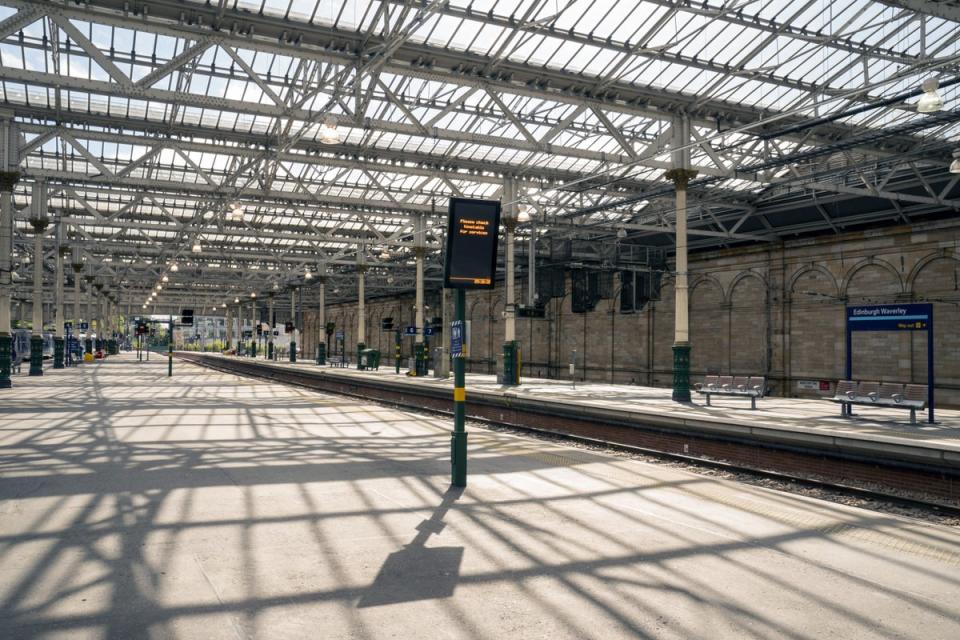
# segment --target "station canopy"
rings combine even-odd
[[[605,264],[628,265],[657,248],[669,254],[676,215],[673,185],[664,172],[685,162],[698,174],[689,184],[690,246],[697,250],[957,215],[960,174],[949,172],[960,134],[960,2],[832,0],[791,1],[483,0],[415,1],[185,0],[50,2],[0,0],[0,87],[4,108],[19,124],[21,179],[16,188],[16,266],[21,287],[29,284],[31,234],[27,216],[33,183],[42,181],[49,194],[49,212],[80,250],[84,273],[102,283],[122,302],[140,305],[163,282],[151,310],[187,304],[202,311],[236,298],[310,284],[326,273],[330,301],[354,298],[358,263],[366,270],[369,296],[412,288],[416,217],[425,216],[429,283],[438,287],[447,201],[451,197],[500,198],[505,178],[512,177],[517,194],[504,204],[520,217],[519,242],[533,235],[545,261],[558,246],[590,247]]]

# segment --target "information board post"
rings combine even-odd
[[[447,237],[444,271],[444,287],[456,289],[455,306],[455,321],[451,327],[451,354],[454,359],[454,427],[451,440],[452,485],[465,488],[467,475],[467,433],[465,429],[466,401],[465,379],[466,337],[465,326],[466,289],[493,289],[497,260],[497,247],[500,221],[501,205],[499,201],[451,198],[449,206]]]
[[[935,390],[933,305],[929,303],[917,304],[869,305],[847,307],[846,320],[846,355],[845,372],[847,380],[852,380],[853,372],[853,349],[852,340],[854,331],[879,331],[908,332],[925,331],[927,335],[927,401],[928,423],[935,423]]]
[[[467,433],[465,429],[465,358],[462,350],[454,356],[454,431],[452,437],[452,484],[457,487],[465,487],[467,475]],[[465,289],[457,289],[455,297],[455,319],[461,327],[465,319]]]

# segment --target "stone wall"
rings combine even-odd
[[[939,405],[960,405],[960,223],[944,221],[908,227],[895,227],[691,255],[691,328],[693,380],[707,373],[767,374],[779,395],[804,396],[823,394],[798,388],[799,381],[835,380],[843,376],[845,351],[844,308],[848,304],[932,301],[935,309],[935,370]],[[549,301],[545,320],[517,319],[517,334],[522,350],[522,371],[525,376],[569,378],[568,363],[575,356],[577,379],[664,386],[671,385],[674,302],[673,278],[666,276],[660,297],[638,313],[620,314],[618,298],[600,301],[593,313],[575,314],[570,311],[569,282],[566,297]],[[926,333],[856,333],[854,339],[854,378],[926,383]],[[494,373],[502,350],[504,293],[501,286],[489,292],[468,293],[467,312],[472,324],[471,371]],[[388,363],[392,363],[394,334],[380,332],[380,318],[391,315],[398,327],[413,323],[413,297],[369,301],[367,305],[367,344],[379,348]],[[356,305],[342,305],[329,308],[327,318],[345,332],[346,351],[353,354],[356,342]],[[307,353],[312,353],[316,342],[315,312],[305,314]],[[413,340],[403,338],[403,355],[408,358]],[[518,291],[525,291],[525,284],[518,282]]]

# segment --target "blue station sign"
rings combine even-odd
[[[868,305],[847,307],[847,319],[848,327],[853,331],[925,331],[929,328],[932,317],[932,304],[894,304],[892,305]]]
[[[465,336],[465,322],[461,320],[458,320],[451,323],[450,341],[450,352],[453,357],[462,357],[463,353],[464,340]]]
[[[404,330],[404,335],[407,336],[416,336],[418,332],[416,326],[410,325],[411,326],[406,326]]]

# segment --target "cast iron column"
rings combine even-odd
[[[11,388],[12,324],[11,320],[12,268],[11,258],[13,238],[13,219],[12,192],[20,176],[15,158],[9,158],[11,136],[16,136],[16,129],[11,119],[0,122],[0,389]]]
[[[296,339],[297,335],[296,318],[296,288],[293,284],[289,286],[291,299],[290,308],[290,317],[293,328],[290,338],[290,346],[289,361],[294,364],[297,360],[297,346]]]
[[[74,304],[72,334],[73,340],[79,345],[80,326],[81,318],[81,273],[83,266],[81,250],[78,244],[71,249],[71,266],[73,271],[74,293]],[[82,357],[71,357],[71,361],[75,364],[82,363]]]
[[[318,330],[317,365],[326,365],[326,329],[325,306],[325,292],[326,276],[321,275],[319,279],[318,327]]]
[[[365,341],[365,333],[366,329],[365,316],[365,276],[366,266],[362,264],[357,267],[358,275],[358,299],[357,354],[357,366],[359,369],[361,364],[360,357],[360,353],[366,348]]]
[[[32,190],[30,224],[35,232],[34,245],[33,276],[33,314],[32,323],[30,365],[29,376],[43,376],[43,293],[42,289],[44,260],[43,255],[43,238],[45,230],[49,223],[47,208],[46,188],[44,182],[40,181],[34,183]]]
[[[88,269],[88,274],[83,277],[87,283],[86,312],[86,316],[87,328],[85,338],[85,353],[93,354],[93,341],[92,337],[93,327],[93,317],[92,308],[94,292],[93,285],[94,277],[92,274],[92,265]]]
[[[251,346],[250,351],[251,357],[255,359],[257,354],[257,334],[256,330],[258,322],[256,300],[256,293],[251,293],[251,324],[252,328],[251,335]]]
[[[689,279],[687,271],[687,183],[697,176],[697,172],[686,168],[689,164],[689,150],[682,150],[674,153],[674,165],[680,165],[666,173],[666,178],[674,183],[677,194],[677,221],[676,225],[677,255],[676,301],[674,323],[673,362],[673,399],[677,402],[690,402],[690,330],[689,307]],[[689,126],[689,121],[685,118],[679,118],[673,125],[682,127],[677,140],[682,144],[686,144],[689,137],[685,132]]]
[[[416,260],[415,316],[414,357],[413,375],[418,376],[427,376],[427,360],[424,345],[425,324],[424,319],[424,277],[425,243],[424,214],[420,213],[415,220],[415,241],[416,245],[414,249]]]
[[[64,311],[64,259],[70,248],[63,244],[63,223],[58,221],[55,234],[56,242],[55,277],[55,315],[54,348],[54,369],[64,368],[64,326],[65,322]]]
[[[233,334],[232,325],[232,319],[229,305],[224,305],[225,319],[225,345],[224,352],[228,352],[232,347],[232,338]]]
[[[268,360],[274,360],[274,342],[273,338],[274,324],[274,304],[275,294],[271,292],[268,295],[268,317],[267,322],[269,329],[267,344],[267,354],[266,356]]]
[[[514,178],[507,178],[504,183],[503,200],[505,204],[502,218],[504,227],[506,299],[504,310],[505,328],[505,334],[503,348],[503,373],[502,384],[511,386],[519,384],[518,357],[518,346],[516,340],[516,330],[515,325],[516,311],[514,237],[517,219],[516,191]]]

